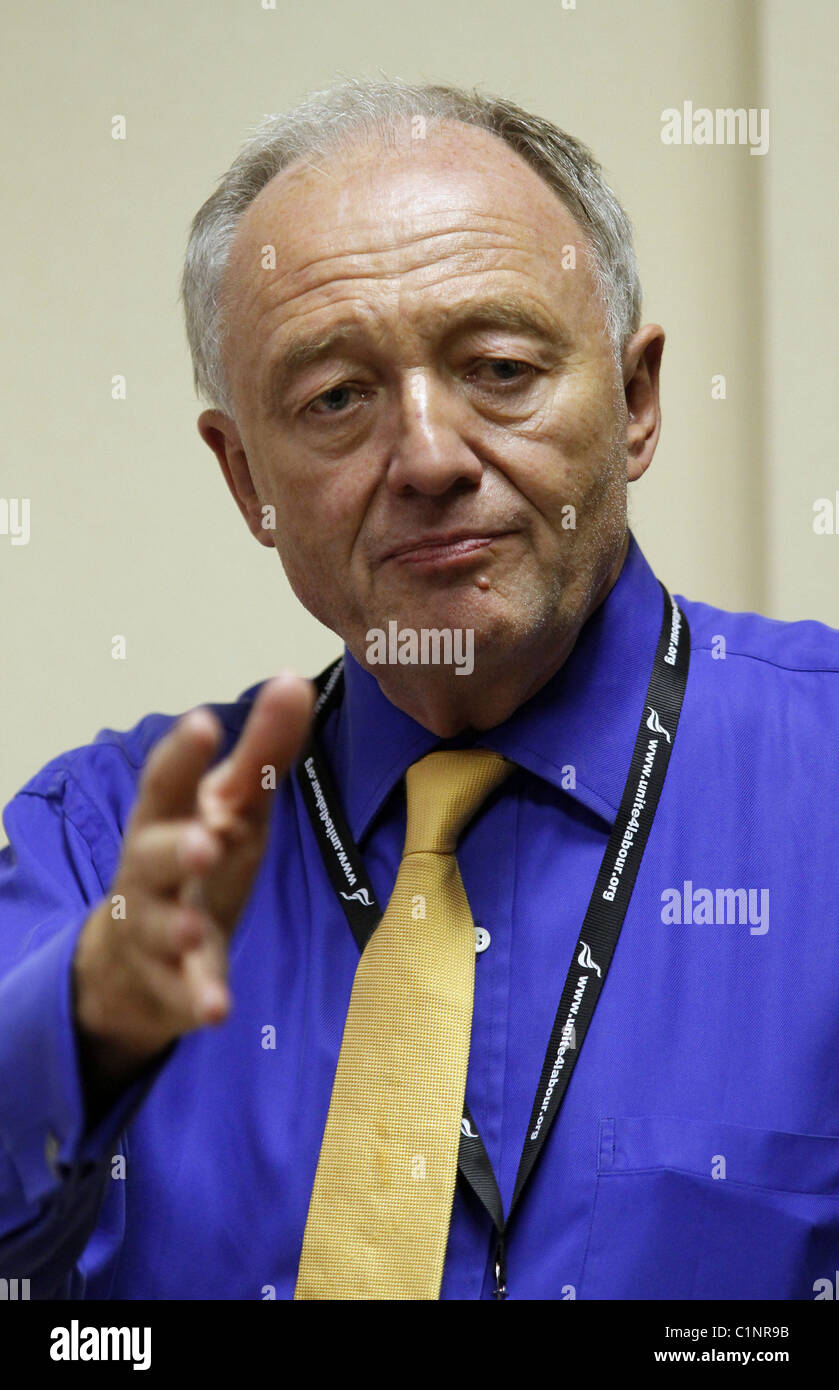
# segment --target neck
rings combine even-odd
[[[483,731],[501,724],[546,684],[567,660],[586,621],[604,601],[619,577],[628,550],[629,536],[627,531],[619,557],[602,582],[570,618],[556,623],[548,635],[543,629],[530,633],[512,648],[497,646],[494,651],[483,651],[480,679],[458,677],[453,666],[376,666],[372,671],[388,700],[440,738],[450,738],[468,730]]]

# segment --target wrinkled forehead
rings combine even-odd
[[[408,122],[383,141],[360,133],[347,148],[287,166],[266,185],[241,218],[233,240],[225,279],[241,293],[265,284],[265,263],[273,249],[277,280],[294,293],[305,286],[309,267],[324,277],[332,265],[337,279],[364,258],[379,257],[382,272],[396,274],[422,262],[423,253],[431,259],[489,248],[544,260],[546,270],[561,259],[563,246],[573,245],[584,261],[587,241],[577,222],[548,184],[501,139],[486,131],[458,123],[445,123],[417,138]]]

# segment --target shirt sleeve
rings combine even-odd
[[[92,1129],[87,1129],[78,1042],[72,1011],[72,964],[78,936],[93,906],[104,897],[118,865],[121,832],[112,808],[99,811],[74,773],[84,766],[83,753],[68,755],[76,769],[51,765],[10,802],[3,817],[10,844],[0,851],[0,1276],[30,1279],[30,1297],[48,1298],[74,1296],[79,1275],[75,1265],[95,1227],[116,1138],[141,1103],[173,1049],[158,1058],[123,1093]],[[96,754],[99,787],[106,776],[100,754]]]

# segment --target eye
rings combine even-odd
[[[307,412],[319,415],[338,415],[346,412],[346,408],[350,403],[349,398],[353,393],[360,394],[358,388],[347,385],[338,385],[328,389],[315,398],[307,408]],[[324,408],[319,410],[314,408],[319,405]]]
[[[525,384],[534,376],[536,369],[530,364],[517,359],[503,358],[486,358],[481,362],[476,370],[491,369],[491,376],[482,383],[491,389],[495,386],[508,384],[517,385]],[[472,371],[471,376],[477,374]]]

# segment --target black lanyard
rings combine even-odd
[[[497,1234],[495,1258],[496,1298],[506,1297],[505,1238],[514,1208],[543,1148],[568,1085],[615,950],[662,789],[679,719],[689,667],[689,631],[686,618],[662,583],[664,607],[662,625],[627,780],[564,985],[546,1054],[523,1148],[511,1204],[505,1220],[499,1189],[486,1151],[468,1107],[464,1105],[458,1160],[459,1171],[491,1217]],[[343,657],[316,678],[318,691],[312,735],[297,767],[297,776],[327,871],[361,951],[383,916],[316,738],[327,715],[342,696]]]

